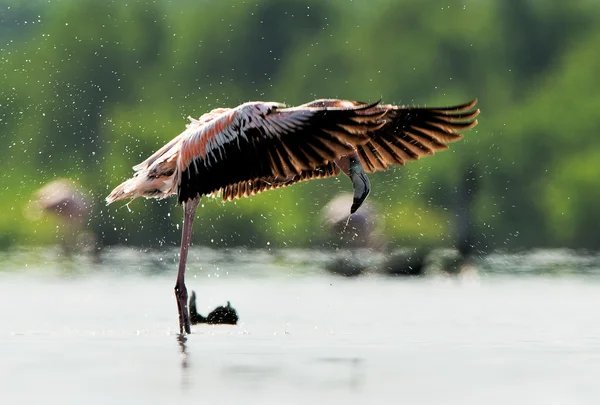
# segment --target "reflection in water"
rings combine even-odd
[[[190,379],[189,364],[187,352],[187,336],[184,334],[177,334],[176,338],[178,343],[179,343],[180,349],[181,373],[181,383],[182,389],[186,390],[190,388]]]

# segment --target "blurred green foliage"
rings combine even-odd
[[[176,244],[179,238],[181,214],[173,199],[160,202],[140,199],[129,205],[104,206],[103,196],[132,173],[131,167],[183,130],[188,115],[197,116],[215,107],[236,105],[249,100],[270,100],[296,104],[323,97],[384,101],[397,104],[450,105],[479,97],[482,112],[479,126],[449,150],[427,159],[372,176],[372,196],[386,220],[386,232],[396,243],[453,244],[451,201],[466,164],[476,163],[481,188],[472,214],[481,238],[490,246],[511,248],[541,246],[600,247],[596,232],[600,217],[600,135],[600,4],[591,1],[467,0],[450,5],[431,0],[311,1],[254,0],[250,1],[98,1],[72,0],[27,2],[0,0],[0,160],[2,171],[0,178],[0,245],[53,243],[58,224],[51,218],[35,222],[26,220],[24,211],[36,189],[58,176],[74,179],[91,192],[96,202],[90,225],[106,244],[127,243],[142,245]],[[195,228],[195,242],[218,245],[282,246],[309,245],[322,239],[320,210],[335,194],[352,189],[348,180],[343,177],[305,183],[226,205],[214,199],[206,199]]]

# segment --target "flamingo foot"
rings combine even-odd
[[[188,296],[187,289],[184,283],[177,283],[175,287],[175,292],[177,303],[179,316],[179,320],[180,334],[186,333],[189,334],[191,333],[191,326],[188,308]]]

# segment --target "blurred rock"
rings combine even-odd
[[[354,214],[350,215],[350,208],[353,202],[353,194],[344,193],[331,200],[321,212],[326,233],[324,237],[326,246],[336,250],[335,258],[326,265],[326,270],[333,274],[349,277],[359,275],[371,267],[370,257],[372,250],[381,250],[385,245],[381,231],[384,221],[378,214],[372,202],[367,199]]]
[[[354,277],[366,272],[370,272],[376,263],[375,252],[369,249],[339,249],[336,253],[331,261],[326,264],[325,269],[332,274],[348,277]]]
[[[336,197],[327,204],[322,211],[323,222],[327,231],[326,242],[330,247],[337,248],[364,248],[381,249],[385,245],[384,240],[380,231],[384,225],[383,219],[378,213],[373,203],[367,200],[361,206],[354,214],[350,215],[350,208],[353,202],[353,195],[349,193],[345,193]]]
[[[378,268],[379,273],[396,276],[421,276],[425,271],[429,250],[421,248],[408,248],[404,249],[398,249],[391,253]]]

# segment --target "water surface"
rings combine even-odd
[[[451,278],[440,276],[412,279],[368,275],[355,278],[340,278],[322,270],[330,255],[325,252],[213,251],[199,248],[192,252],[187,286],[197,292],[199,310],[205,314],[229,299],[241,317],[238,326],[196,325],[185,343],[178,340],[176,306],[173,293],[176,253],[122,249],[109,252],[101,265],[80,257],[66,263],[52,250],[14,252],[1,258],[0,289],[0,402],[4,404],[47,403],[75,404],[205,402],[213,403],[444,404],[596,404],[600,396],[600,320],[600,280],[594,259],[554,252],[489,258],[480,265],[479,277]]]

